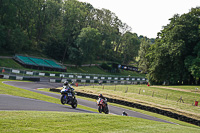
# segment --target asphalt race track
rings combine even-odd
[[[15,96],[0,94],[0,110],[24,110],[41,111],[52,111],[73,112],[94,113],[93,112],[81,109],[74,109],[69,106],[67,106],[59,104],[51,103],[39,100],[27,98]]]
[[[93,112],[77,108],[75,109],[71,108],[73,107],[63,105],[61,104],[56,104],[38,100],[13,96],[0,94],[0,110],[28,110],[47,111],[59,111],[72,112],[91,113],[96,113],[94,112]],[[15,82],[7,81],[3,83],[10,85],[39,93],[50,96],[55,98],[59,98],[57,99],[60,100],[61,95],[59,94],[41,91],[37,90],[39,88],[51,88],[62,87],[62,84],[60,83],[39,82]],[[127,112],[129,116],[141,118],[151,120],[168,123],[175,124],[175,123],[170,122],[154,117],[140,113],[126,109],[114,106],[112,106],[108,104],[108,106],[110,114],[121,115],[123,111]],[[96,109],[97,109],[96,101],[89,101],[81,99],[78,98],[78,104],[81,105]]]

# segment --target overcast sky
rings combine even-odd
[[[95,7],[96,8],[101,9],[103,8],[108,9],[114,13],[118,16],[120,20],[128,25],[132,28],[132,32],[136,33],[139,35],[147,36],[149,38],[156,38],[157,34],[161,29],[162,31],[162,26],[166,26],[169,22],[168,18],[172,18],[174,14],[178,14],[182,15],[184,13],[188,13],[191,8],[199,7],[200,5],[200,0],[78,0],[80,1],[89,3]]]

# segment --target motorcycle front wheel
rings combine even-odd
[[[66,102],[65,95],[62,95],[60,101],[61,99],[61,102],[63,105],[67,103]]]
[[[102,113],[102,106],[98,106],[98,109],[99,113]]]

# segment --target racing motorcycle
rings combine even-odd
[[[74,95],[70,88],[65,89],[67,88],[63,88],[61,91],[61,96],[62,94],[61,98],[61,102],[64,106],[64,104],[68,104],[72,106],[72,108],[76,108],[78,103],[76,98],[75,95],[75,93]]]
[[[109,113],[109,112],[107,104],[102,98],[99,98],[97,101],[98,109],[99,113],[105,112],[103,113],[107,114]]]

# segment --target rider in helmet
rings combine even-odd
[[[101,99],[103,99],[106,105],[107,105],[107,99],[101,94],[99,94],[98,98]]]
[[[123,110],[122,116],[128,116],[128,114],[124,111]]]
[[[74,88],[72,88],[70,84],[69,85],[68,81],[65,81],[63,85],[63,88],[67,89],[68,87],[71,92],[72,92],[73,96],[75,95]]]
[[[105,99],[103,100],[107,99],[101,94],[99,94],[98,98]]]
[[[69,87],[70,88],[71,87],[69,83],[67,82],[69,81],[64,81],[63,86],[63,87],[68,88]]]

